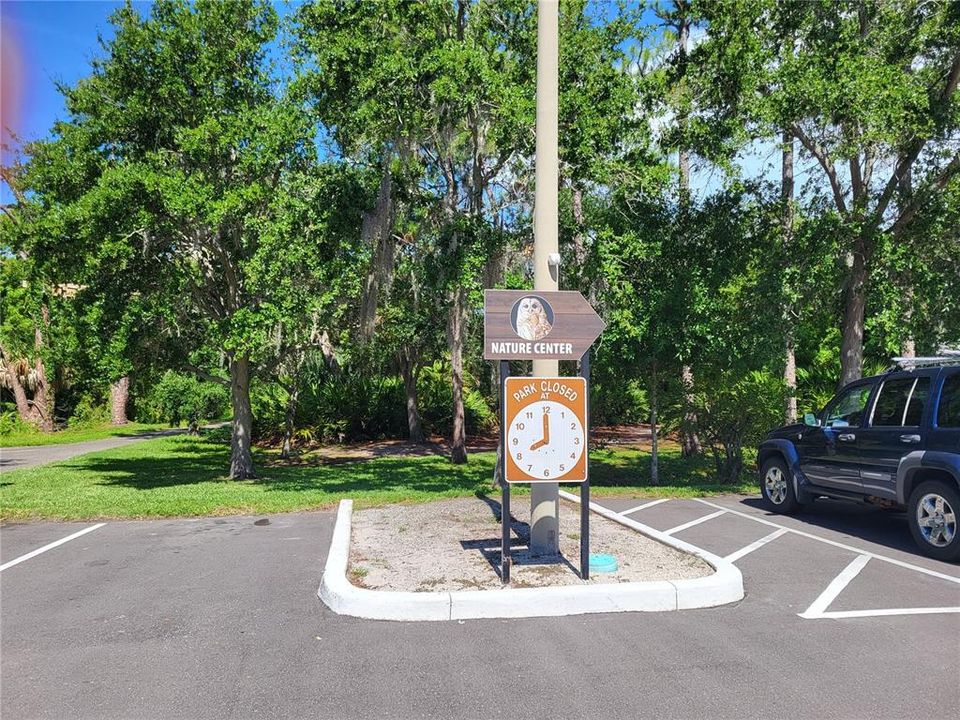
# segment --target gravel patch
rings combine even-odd
[[[500,561],[500,503],[495,498],[464,498],[417,505],[395,505],[354,511],[348,576],[353,584],[370,589],[400,591],[453,591],[475,589],[496,589],[502,587],[498,572]],[[715,571],[706,562],[658,542],[592,512],[590,520],[591,553],[607,553],[616,556],[620,568],[613,574],[594,573],[586,583],[579,576],[579,505],[560,500],[560,556],[555,558],[533,557],[528,550],[529,524],[529,498],[521,497],[514,501],[511,587],[527,587],[687,579],[711,575]]]

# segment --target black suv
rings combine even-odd
[[[790,514],[820,496],[874,503],[887,507],[906,509],[911,533],[924,554],[941,560],[956,561],[960,558],[960,535],[957,522],[960,511],[960,358],[912,359],[882,375],[858,380],[844,387],[818,416],[808,412],[801,424],[782,427],[770,432],[759,448],[758,461],[761,492],[766,505],[773,511]]]

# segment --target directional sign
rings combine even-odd
[[[489,360],[504,359],[552,359],[577,360],[585,353],[604,329],[605,324],[581,294],[575,291],[484,290],[485,319],[484,326],[484,358]]]
[[[505,384],[505,420],[508,424],[505,429],[505,479],[509,482],[582,482],[587,479],[586,449],[587,445],[587,405],[586,380],[581,377],[509,377]]]

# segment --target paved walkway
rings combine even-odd
[[[97,440],[57,445],[14,447],[0,448],[0,473],[10,470],[18,469],[65,460],[81,455],[122,446],[154,438],[187,433],[185,428],[173,428],[168,430],[147,431],[129,436],[120,436]],[[206,427],[218,427],[219,425],[205,426]]]

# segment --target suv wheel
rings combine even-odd
[[[793,485],[793,477],[783,460],[777,457],[771,457],[763,464],[760,474],[761,493],[767,508],[775,512],[786,514],[795,512],[799,507]]]
[[[960,533],[958,533],[958,514],[960,514],[960,493],[957,488],[945,482],[933,480],[922,483],[915,488],[911,494],[908,507],[908,516],[911,533],[924,554],[933,558],[946,561],[955,561],[960,559]]]

